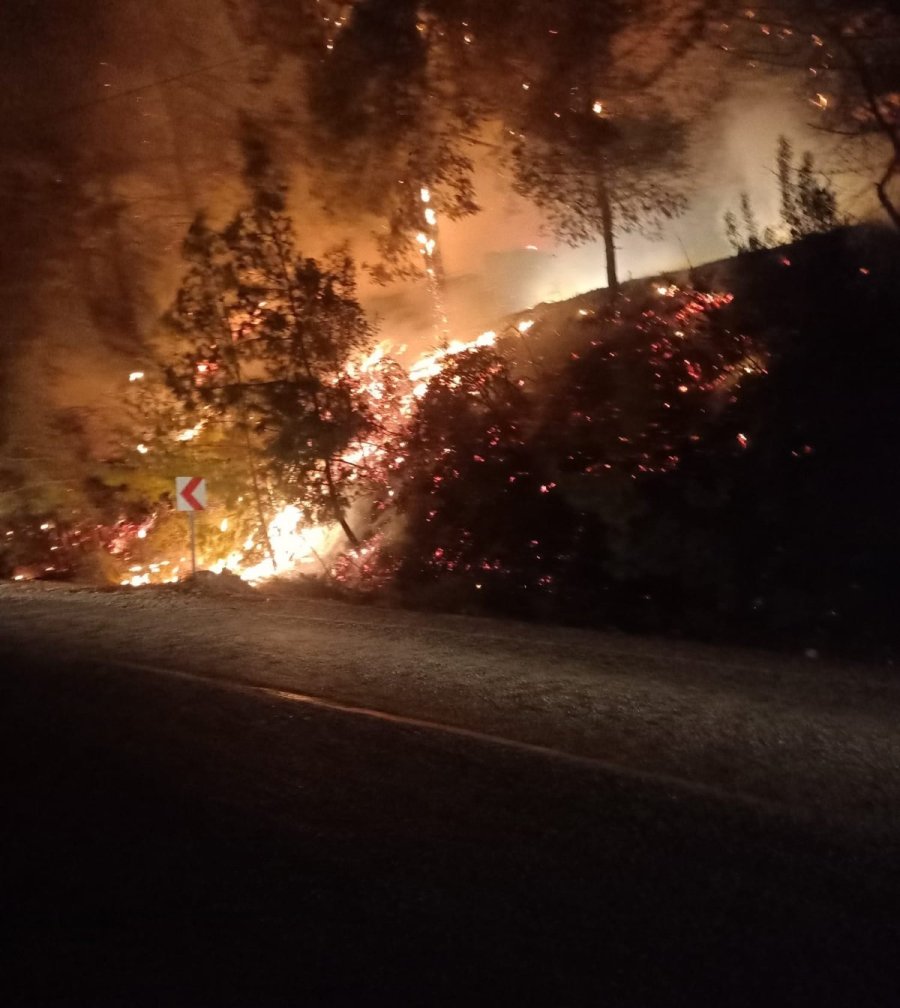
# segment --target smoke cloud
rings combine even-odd
[[[26,454],[53,442],[52,419],[60,410],[77,417],[90,439],[102,441],[127,374],[138,362],[161,312],[171,300],[180,274],[179,245],[190,219],[201,206],[222,217],[239,200],[238,114],[260,100],[254,77],[254,55],[235,37],[221,0],[195,0],[188,9],[174,0],[104,4],[73,0],[49,4],[19,0],[0,11],[0,92],[3,106],[0,193],[6,230],[0,273],[7,306],[1,345],[8,408],[2,430]],[[655,242],[627,234],[620,239],[622,275],[639,277],[729,256],[720,218],[744,190],[750,194],[762,226],[777,217],[777,191],[772,173],[777,136],[788,133],[798,146],[829,152],[821,135],[808,126],[816,113],[794,94],[792,82],[763,79],[720,62],[715,73],[727,79],[729,96],[699,122],[694,146],[697,175],[692,188],[690,210]],[[488,327],[500,316],[542,301],[564,299],[603,285],[602,247],[563,247],[546,233],[539,209],[515,195],[502,169],[486,154],[476,164],[477,196],[483,212],[464,220],[439,222],[441,252],[447,275],[446,302],[453,334],[465,338]],[[380,287],[363,277],[361,296],[392,344],[418,350],[434,342],[430,301],[422,283]],[[349,236],[361,260],[372,258],[371,220],[338,226],[305,196],[301,185],[294,208],[304,253],[315,255]],[[296,81],[285,71],[285,99]]]

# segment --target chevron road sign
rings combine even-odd
[[[202,511],[206,509],[207,492],[205,479],[201,477],[176,477],[176,506],[178,511]]]
[[[205,477],[176,477],[176,510],[188,512],[190,529],[192,574],[196,574],[196,542],[195,519],[196,512],[205,511],[207,500],[207,490]]]

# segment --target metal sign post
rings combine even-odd
[[[188,515],[189,519],[191,552],[191,569],[192,575],[196,575],[196,541],[195,518],[195,511],[191,510]]]
[[[206,482],[203,477],[176,477],[176,510],[187,512],[189,518],[191,553],[191,564],[192,574],[196,574],[196,535],[195,520],[196,512],[205,510],[207,501]]]

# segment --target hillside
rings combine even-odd
[[[746,312],[746,325],[778,324],[776,313],[779,306],[792,303],[799,307],[802,300],[819,289],[826,289],[831,279],[857,284],[863,279],[878,293],[892,274],[891,258],[900,250],[900,243],[890,230],[869,226],[854,226],[775,248],[746,253],[689,268],[632,279],[621,283],[625,299],[640,299],[659,284],[693,285],[700,289],[735,292],[740,312]],[[610,301],[605,287],[562,301],[544,302],[505,317],[494,327],[499,333],[508,332],[524,319],[533,319],[536,325],[528,332],[541,360],[548,364],[557,363],[571,352],[583,347],[589,337],[590,321],[605,311]],[[749,306],[762,292],[770,292],[759,305]],[[777,306],[770,293],[781,291]]]
[[[315,574],[329,582],[315,591],[387,595],[405,605],[894,660],[900,640],[896,622],[900,536],[897,526],[900,356],[894,329],[900,302],[900,237],[873,228],[848,228],[790,245],[626,284],[622,299],[612,307],[604,290],[514,314],[476,342],[443,348],[405,375],[378,354],[349,372],[375,408],[373,425],[352,464],[352,520],[366,545],[353,550],[325,524],[310,528],[293,502],[286,499],[269,526],[285,564],[276,571]],[[149,497],[149,476],[168,491],[165,465],[193,466],[202,422],[169,438],[179,456],[135,455],[134,464],[99,478],[85,466],[70,518],[47,511],[9,517],[0,545],[0,572],[20,577],[78,576],[134,584],[177,576],[186,552],[186,529],[167,496]],[[239,501],[228,510],[229,456],[218,456],[213,425],[204,474],[210,477],[218,507],[200,527],[201,566],[244,573],[265,567],[263,555],[251,556],[261,526],[235,482],[230,490]]]
[[[514,378],[492,392],[500,413],[473,412],[448,390],[428,429],[428,449],[455,460],[450,466],[426,466],[420,511],[413,505],[407,580],[418,587],[440,581],[437,597],[455,606],[658,632],[892,656],[896,645],[900,538],[897,524],[900,355],[894,329],[900,301],[900,241],[891,231],[849,227],[791,245],[716,262],[685,273],[630,282],[618,312],[610,317],[604,290],[516,314],[498,332]],[[505,448],[484,437],[490,425],[507,432]]]

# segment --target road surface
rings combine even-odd
[[[1,1005],[519,1005],[889,1005],[897,1003],[900,891],[895,836],[887,829],[834,828],[775,799],[594,758],[566,759],[563,749],[509,744],[463,733],[305,703],[281,678],[272,693],[252,648],[244,654],[246,675],[207,678],[200,661],[163,663],[140,618],[108,612],[120,634],[100,640],[95,602],[0,598],[4,846],[0,868],[4,927]],[[343,635],[323,617],[314,634],[304,628],[306,655],[327,653],[339,682]],[[215,603],[183,601],[189,616],[213,612]],[[216,628],[196,631],[216,651]],[[366,619],[397,622],[399,615],[370,613]]]

